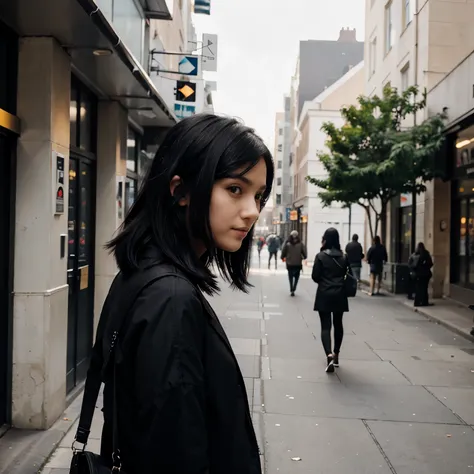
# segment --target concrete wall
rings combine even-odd
[[[65,214],[58,216],[53,215],[53,187],[52,158],[53,152],[61,153],[65,158],[65,176],[68,177],[68,164],[70,132],[69,127],[70,69],[69,57],[53,38],[25,38],[20,41],[17,109],[23,125],[22,135],[18,142],[14,276],[14,290],[12,418],[13,425],[19,428],[44,429],[50,427],[64,409],[66,392],[66,350],[68,287],[66,283],[67,258],[60,259],[60,234],[67,234],[67,218],[68,194],[65,192]]]

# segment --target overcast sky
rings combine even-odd
[[[275,113],[283,109],[283,95],[290,92],[291,77],[294,73],[300,40],[316,39],[337,40],[341,27],[356,28],[358,40],[362,41],[364,37],[364,12],[365,0],[211,0],[211,16],[199,15],[194,16],[198,37],[203,33],[218,33],[218,73],[207,73],[207,78],[217,80],[218,91],[213,94],[216,112],[239,117],[258,132],[273,149],[273,142]]]

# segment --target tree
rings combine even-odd
[[[378,233],[379,223],[381,227],[382,242],[386,241],[387,208],[392,199],[402,193],[422,193],[427,189],[425,184],[439,175],[435,165],[435,157],[443,142],[444,115],[440,113],[432,116],[421,123],[407,128],[403,126],[405,120],[411,116],[415,118],[417,113],[426,107],[426,91],[421,95],[421,100],[417,100],[418,87],[414,86],[399,94],[397,89],[386,86],[383,91],[383,96],[359,97],[357,106],[345,107],[341,109],[344,125],[338,128],[331,122],[324,123],[322,129],[328,136],[326,144],[329,152],[319,152],[318,156],[327,173],[327,178],[320,179],[308,176],[307,180],[322,189],[318,194],[324,206],[329,206],[335,202],[340,202],[346,207],[356,203],[365,209],[372,238]]]

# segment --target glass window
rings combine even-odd
[[[280,186],[282,181],[281,177],[277,178],[277,185]]]
[[[282,162],[280,159],[278,162],[278,169],[282,169]]]
[[[279,144],[277,148],[278,152],[282,152],[282,144]]]
[[[385,50],[387,54],[394,45],[396,32],[394,27],[393,18],[393,4],[391,0],[385,7],[385,33],[386,41]]]
[[[112,23],[113,19],[113,5],[114,1],[112,0],[94,0],[96,4],[109,22],[110,23]]]
[[[137,154],[138,141],[135,132],[129,129],[128,131],[127,148],[127,171],[130,171],[136,174],[137,170],[137,164],[138,152]]]
[[[78,99],[78,95],[77,90],[73,85],[71,89],[70,108],[70,147],[77,147],[78,143],[77,136],[77,131]]]
[[[409,65],[406,65],[401,72],[401,91],[403,92],[407,90],[409,86]]]
[[[92,119],[93,109],[93,105],[92,100],[89,94],[83,89],[81,92],[80,102],[79,117],[80,122],[79,143],[79,148],[86,151],[92,151],[92,143],[93,123]]]
[[[463,199],[460,203],[460,222],[459,245],[458,249],[459,267],[459,283],[464,284],[466,283],[466,275],[467,271],[466,263],[467,235],[467,201]]]
[[[468,242],[468,254],[469,258],[468,262],[469,266],[468,275],[469,283],[474,285],[474,198],[469,198],[469,208],[468,231],[469,235]]]
[[[403,27],[406,28],[412,20],[412,16],[413,12],[412,11],[411,4],[412,0],[403,0]]]
[[[376,69],[376,65],[377,43],[377,38],[374,38],[370,43],[369,55],[369,59],[370,65],[369,63],[370,71],[370,76],[371,76],[375,73]]]
[[[113,17],[113,25],[124,44],[127,46],[138,61],[142,62],[144,35],[144,21],[138,8],[133,0],[114,0]]]
[[[411,254],[411,246],[412,224],[412,206],[409,206],[400,208],[400,253],[399,258],[401,263],[407,263],[409,258]]]
[[[131,178],[127,178],[126,180],[125,187],[125,215],[127,215],[134,202],[135,202],[137,190],[137,182],[136,180]]]
[[[281,194],[277,194],[276,197],[276,205],[281,205]]]
[[[18,42],[16,36],[0,22],[0,108],[14,114],[16,113],[16,84],[17,68]]]

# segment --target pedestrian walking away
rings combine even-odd
[[[271,266],[271,261],[273,257],[275,261],[275,269],[277,269],[277,258],[278,252],[280,249],[280,241],[276,234],[271,234],[267,239],[267,241],[266,241],[269,254],[268,267],[269,270]]]
[[[316,256],[312,272],[312,280],[318,284],[314,306],[314,310],[319,312],[321,324],[321,338],[327,361],[326,372],[333,373],[335,367],[339,367],[339,356],[344,334],[343,323],[343,313],[349,311],[348,300],[345,290],[345,281],[348,273],[353,275],[347,258],[341,250],[339,234],[336,228],[328,228],[323,237],[321,250]],[[332,349],[331,330],[334,324],[334,345]]]
[[[410,258],[408,265],[411,273],[415,282],[415,290],[414,307],[429,306],[428,286],[432,275],[431,267],[433,267],[433,263],[431,255],[422,242],[419,242],[415,251]]]
[[[362,261],[365,257],[362,246],[359,242],[359,236],[356,234],[354,234],[351,242],[346,245],[345,253],[346,253],[349,264],[352,270],[353,275],[360,283],[361,275]]]
[[[257,244],[257,248],[259,263],[260,265],[261,257],[261,252],[265,244],[265,240],[262,236],[258,238]]]
[[[293,230],[290,235],[282,250],[281,257],[286,264],[290,285],[290,292],[291,296],[295,296],[295,293],[302,268],[302,263],[307,257],[306,245],[300,240],[297,230]]]
[[[373,240],[373,244],[370,248],[367,255],[367,260],[369,264],[370,268],[370,288],[369,295],[371,296],[375,294],[379,295],[380,291],[384,264],[387,262],[388,258],[387,252],[385,246],[381,242],[380,236],[375,236]]]
[[[104,373],[104,421],[101,446],[101,458],[109,469],[118,468],[116,453],[120,450],[120,468],[128,474],[160,473],[173,474],[261,474],[259,450],[252,422],[243,376],[225,331],[203,293],[211,295],[219,290],[213,267],[235,288],[245,292],[249,288],[248,275],[253,238],[253,227],[270,194],[274,175],[272,156],[260,138],[237,120],[206,114],[183,119],[171,129],[158,150],[135,202],[118,234],[107,246],[115,257],[120,270],[112,285],[102,311],[87,380],[77,440],[86,441],[90,425],[88,401],[97,396],[100,385],[95,383],[99,374]],[[122,303],[134,295],[133,288],[137,295],[129,309]],[[112,354],[113,363],[104,365],[104,355]],[[118,330],[118,315],[123,321]]]

